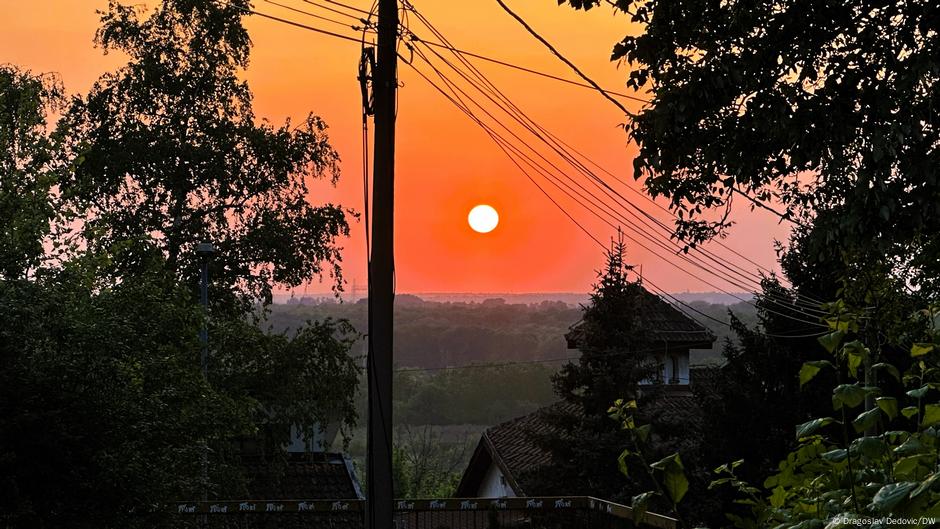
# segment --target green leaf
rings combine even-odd
[[[906,394],[913,398],[923,398],[927,393],[930,388],[929,385],[924,385],[917,389],[908,391]]]
[[[901,377],[900,373],[897,367],[889,363],[877,363],[871,366],[874,371],[884,370],[888,372],[895,380],[900,381]]]
[[[923,480],[917,488],[911,494],[912,499],[917,497],[924,492],[931,489],[940,477],[940,472],[933,472],[927,479]]]
[[[834,463],[838,463],[846,459],[848,452],[846,449],[835,449],[824,453],[820,456],[825,460]]]
[[[676,453],[663,458],[649,466],[663,472],[663,485],[669,497],[674,504],[678,504],[685,495],[688,490],[689,483],[684,472],[684,467],[681,461],[680,454]]]
[[[774,488],[772,493],[770,497],[770,503],[773,508],[777,509],[781,508],[784,504],[786,499],[786,492],[783,486],[779,486]]]
[[[916,470],[921,464],[928,466],[930,465],[934,457],[932,454],[920,454],[899,459],[894,465],[893,470],[896,477],[916,479]]]
[[[894,450],[895,455],[902,457],[922,452],[925,447],[916,437],[912,437],[896,448]]]
[[[871,509],[882,513],[891,511],[896,506],[903,500],[907,498],[911,491],[917,487],[919,483],[909,482],[901,482],[899,483],[891,483],[883,486],[875,495],[869,507]]]
[[[663,480],[663,485],[674,504],[678,504],[683,498],[687,492],[689,487],[689,482],[685,475],[684,470],[673,468],[665,472]]]
[[[934,425],[940,423],[940,404],[927,404],[924,408],[924,416],[922,422],[922,426],[926,427]]]
[[[805,362],[802,366],[799,373],[799,379],[801,387],[814,378],[820,371],[824,367],[834,367],[832,363],[826,360],[815,361]]]
[[[837,330],[826,334],[818,338],[818,342],[831,354],[835,352],[836,348],[838,347],[845,335],[845,331]]]
[[[640,523],[643,519],[648,509],[649,500],[657,494],[651,490],[634,496],[632,497],[631,506],[633,513],[633,519],[635,523]]]
[[[858,371],[865,359],[865,356],[855,353],[848,353],[846,356],[847,360],[848,374],[853,378],[858,379]]]
[[[908,406],[902,409],[901,408],[901,413],[904,417],[909,419],[918,413],[918,407],[914,406]]]
[[[858,406],[864,402],[866,394],[865,390],[861,386],[854,384],[841,384],[834,389],[832,399],[834,410],[841,410],[844,404],[849,408],[853,408]]]
[[[898,408],[897,399],[893,397],[878,397],[876,400],[877,405],[892,421],[898,414]]]
[[[881,412],[879,408],[874,408],[870,410],[859,414],[853,422],[853,425],[856,431],[860,433],[876,425],[880,416]]]
[[[797,440],[807,437],[812,435],[820,429],[830,424],[838,422],[836,419],[829,417],[819,418],[803,423],[797,426],[796,431],[796,436]]]
[[[917,357],[926,355],[934,350],[935,345],[931,343],[915,343],[911,348],[911,357]]]
[[[872,460],[882,457],[888,453],[888,446],[881,438],[867,436],[854,440],[851,445],[851,452],[860,454]]]
[[[629,471],[627,463],[627,459],[634,453],[628,449],[624,449],[621,453],[618,458],[618,467],[621,473],[625,476],[629,477]]]

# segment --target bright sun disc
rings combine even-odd
[[[478,205],[471,209],[468,215],[468,223],[473,230],[480,233],[487,233],[496,228],[499,222],[499,216],[497,212],[492,206],[485,205]]]

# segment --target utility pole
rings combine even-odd
[[[198,244],[196,252],[200,260],[200,302],[203,312],[202,324],[199,333],[199,339],[201,347],[200,363],[203,376],[208,382],[208,316],[209,312],[208,301],[209,263],[213,256],[215,251],[212,243],[204,242]],[[201,456],[203,487],[202,502],[208,502],[208,445],[204,442],[203,450]],[[208,518],[201,518],[202,527],[208,527]]]
[[[378,0],[378,35],[376,64],[372,79],[374,104],[374,159],[372,213],[372,244],[369,274],[368,376],[369,402],[367,464],[367,529],[393,529],[392,446],[392,383],[394,272],[393,250],[394,194],[394,163],[397,74],[398,0]]]

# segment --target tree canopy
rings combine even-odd
[[[329,143],[324,121],[311,114],[301,123],[275,126],[254,116],[250,88],[238,75],[249,63],[250,40],[242,24],[243,9],[231,3],[184,0],[166,0],[152,13],[114,2],[104,14],[95,42],[106,51],[121,51],[130,57],[128,64],[101,77],[86,96],[74,99],[61,125],[73,167],[60,185],[65,205],[80,219],[79,238],[89,249],[111,249],[124,241],[139,241],[146,250],[160,255],[169,273],[195,286],[199,262],[194,249],[199,242],[212,242],[216,250],[213,281],[242,300],[270,302],[272,285],[297,286],[327,272],[341,285],[338,238],[349,233],[345,211],[332,204],[313,206],[308,199],[310,180],[328,178],[335,182],[339,175],[338,154]],[[115,259],[115,276],[132,272],[142,259],[138,252],[126,252]]]
[[[318,117],[275,127],[252,114],[250,88],[238,76],[248,63],[250,41],[241,23],[242,11],[228,3],[191,0],[164,0],[150,13],[112,1],[95,40],[102,48],[127,53],[128,64],[100,78],[88,94],[65,103],[58,79],[0,65],[0,423],[0,524],[12,527],[173,527],[167,503],[192,498],[246,498],[249,477],[239,462],[242,455],[260,456],[275,465],[296,430],[315,437],[314,427],[352,426],[357,418],[354,397],[360,370],[350,350],[360,336],[347,322],[324,319],[281,333],[261,329],[262,311],[276,285],[295,285],[328,273],[340,289],[339,239],[348,231],[346,212],[334,205],[313,206],[308,185],[312,179],[336,180],[338,158]],[[194,248],[203,241],[217,247],[210,274],[210,305],[207,313],[196,296],[200,263]],[[208,372],[201,371],[199,333],[208,326]],[[53,133],[46,127],[64,110]]]
[[[627,129],[640,148],[633,167],[653,195],[668,196],[678,216],[677,234],[692,245],[727,231],[727,218],[714,219],[710,211],[749,198],[774,207],[782,203],[784,216],[806,226],[814,216],[828,225],[829,240],[858,255],[891,260],[914,271],[913,282],[931,280],[940,244],[933,235],[940,230],[940,161],[937,99],[940,71],[940,7],[934,2],[799,1],[619,0],[608,2],[643,26],[640,34],[627,36],[613,48],[612,57],[631,66],[627,84],[649,95],[651,103],[629,119]],[[588,9],[601,4],[601,0],[569,0],[573,8]]]
[[[58,79],[51,75],[36,75],[9,65],[0,65],[0,220],[0,278],[21,278],[31,269],[38,265],[44,252],[42,243],[50,228],[50,221],[55,214],[48,194],[56,180],[56,171],[59,167],[55,140],[47,129],[46,115],[49,111],[61,107],[64,103],[63,89]]]

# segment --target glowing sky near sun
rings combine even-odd
[[[518,292],[587,291],[603,258],[597,246],[527,180],[481,131],[406,66],[402,64],[398,122],[396,206],[396,280],[399,292]],[[253,17],[246,22],[254,43],[251,66],[246,75],[254,91],[256,114],[278,124],[288,117],[299,119],[312,110],[328,122],[333,143],[343,157],[343,175],[337,189],[314,186],[311,200],[335,202],[362,211],[361,109],[356,69],[359,45]],[[122,63],[119,53],[105,56],[91,45],[98,20],[95,10],[108,7],[105,0],[39,0],[28,2],[1,0],[0,60],[39,72],[58,71],[71,94],[85,91],[99,74]],[[513,100],[559,137],[639,188],[630,175],[633,151],[620,125],[625,120],[611,104],[589,90],[484,63],[477,64]],[[414,4],[459,47],[569,78],[573,75],[491,1],[414,0]],[[626,34],[640,30],[605,7],[584,13],[557,6],[555,0],[512,0],[512,7],[603,86],[623,92],[626,70],[608,61],[612,45]],[[784,239],[788,230],[768,214],[742,207],[732,217],[740,223],[725,243],[769,268],[774,265],[773,238]],[[644,266],[646,276],[671,292],[714,290],[628,242],[629,260]],[[345,278],[365,282],[363,224],[354,223],[352,238],[343,241]],[[468,226],[467,213],[477,204],[489,204],[499,212],[499,228],[483,235]],[[254,2],[257,10],[314,25],[337,29],[263,1]],[[571,207],[586,227],[607,241],[615,230]],[[298,8],[311,8],[299,0],[278,0]],[[324,285],[312,285],[310,292],[327,291]],[[347,0],[367,9],[367,0]],[[634,110],[638,103],[625,102]]]

